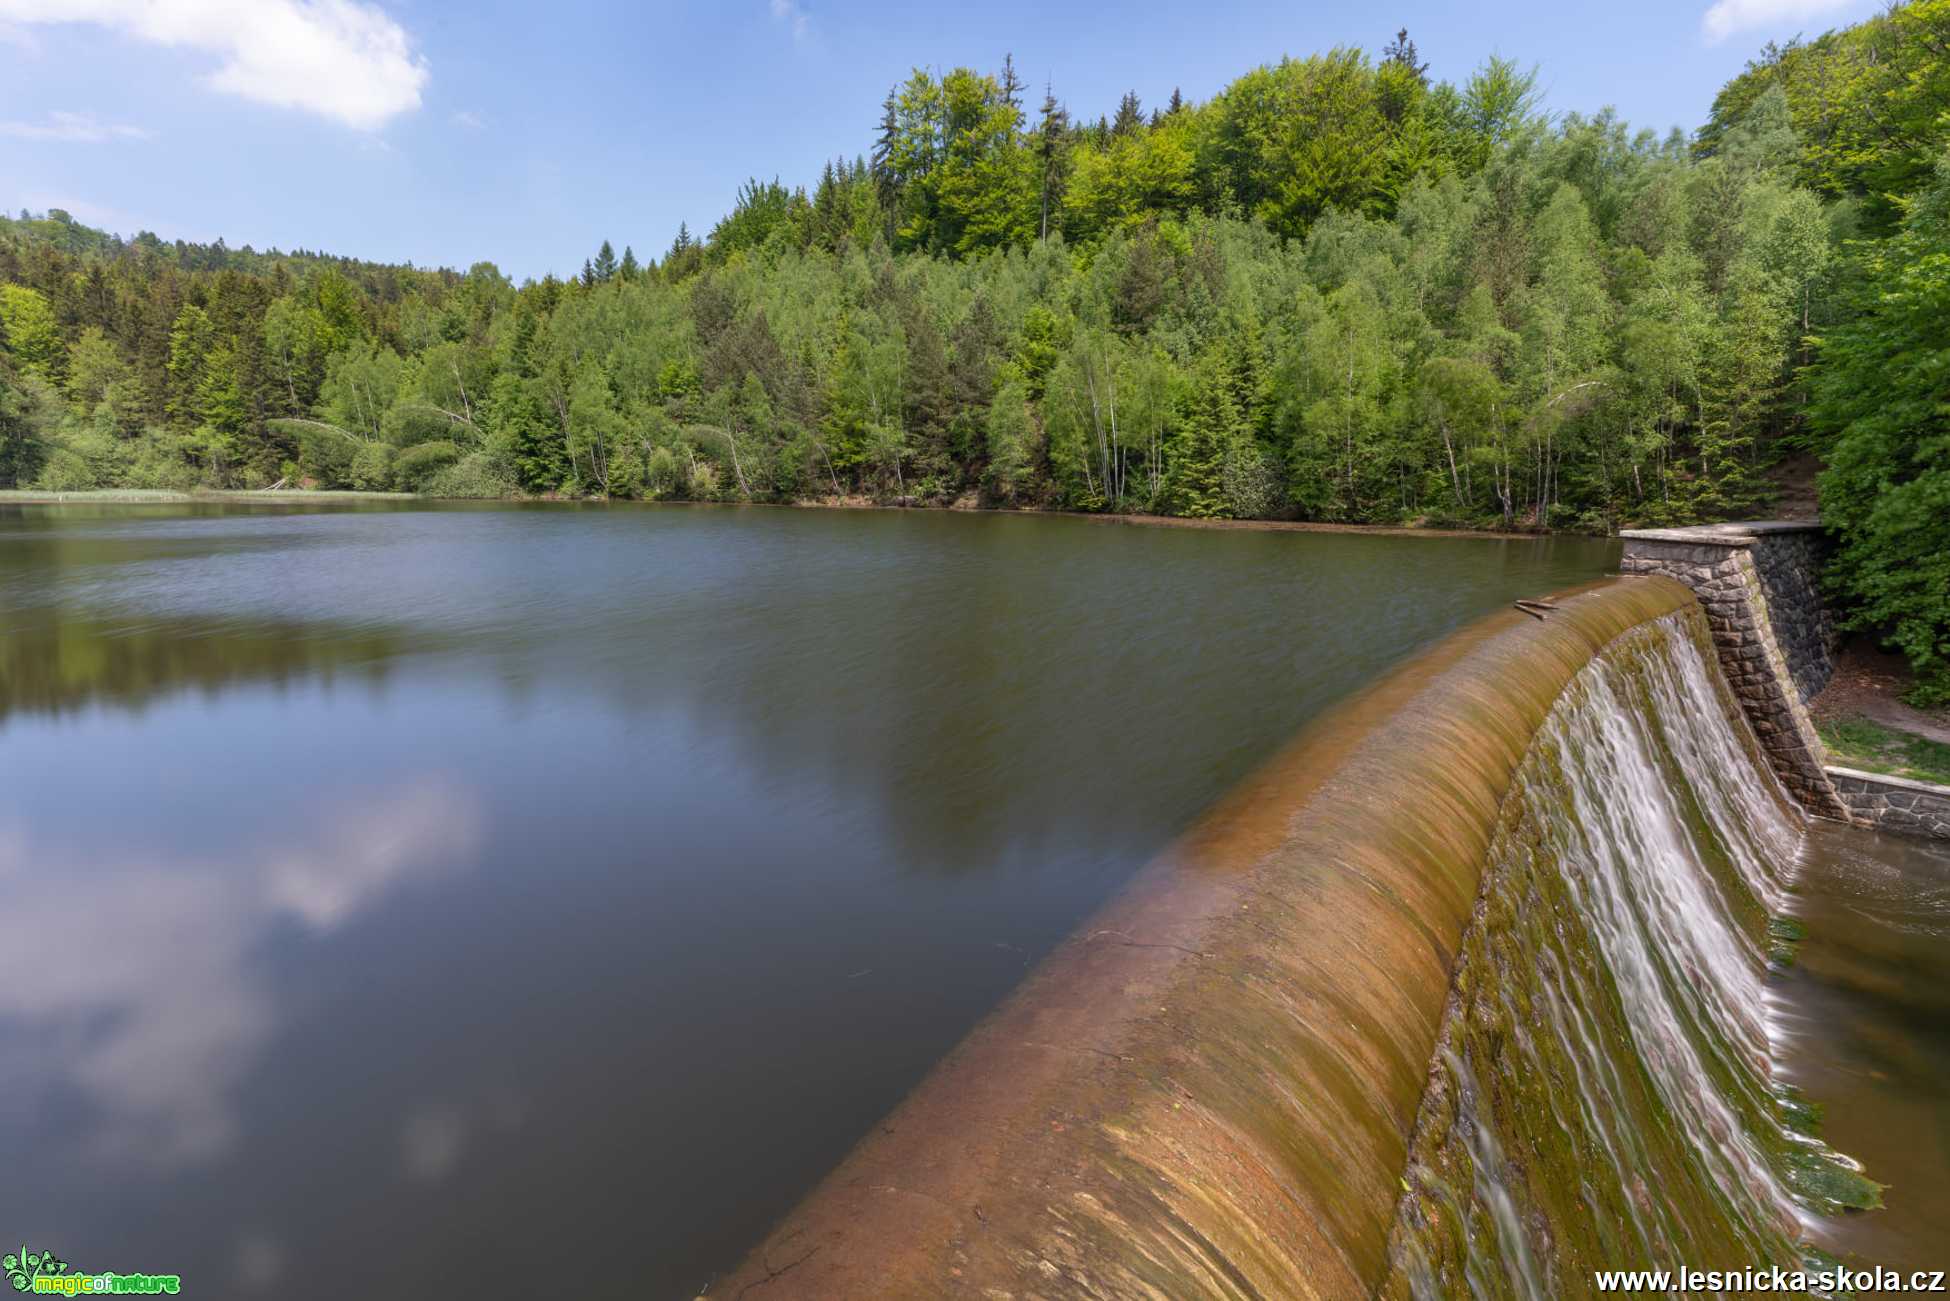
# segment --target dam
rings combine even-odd
[[[1611,541],[1155,528],[1055,517],[634,506],[194,503],[0,508],[0,911],[15,922],[0,953],[0,1158],[34,1174],[0,1188],[9,1233],[82,1269],[167,1271],[214,1296],[444,1296],[458,1260],[479,1260],[490,1295],[543,1295],[571,1269],[589,1294],[620,1297],[1522,1297],[1588,1295],[1590,1269],[1747,1266],[1824,1258],[1921,1270],[1939,1264],[1949,1203],[1950,901],[1938,842],[1878,833],[1932,817],[1901,788],[1859,793],[1784,731],[1825,661],[1820,622],[1794,619],[1795,534]],[[1848,822],[1804,802],[1830,790]]]
[[[1803,528],[1643,538],[1627,545],[1627,574],[1487,619],[1422,656],[1315,726],[1227,798],[1061,947],[709,1295],[837,1297],[1553,1297],[1589,1295],[1598,1270],[1680,1264],[1820,1271],[1846,1237],[1823,1227],[1884,1213],[1875,1172],[1823,1139],[1823,1103],[1795,1086],[1783,1042],[1798,1033],[1774,988],[1806,932],[1790,904],[1813,837],[1866,835],[1822,762],[1801,703],[1825,668],[1829,630],[1783,584],[1794,563],[1750,554],[1761,536],[1801,549]],[[1917,1264],[1950,1245],[1939,1152],[1904,1241]],[[1950,854],[1926,867],[1932,899],[1950,885]],[[1941,910],[1928,914],[1937,952],[1946,933]]]

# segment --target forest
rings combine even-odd
[[[1251,69],[1204,102],[1124,100],[1093,120],[1000,70],[917,71],[890,90],[867,153],[837,158],[806,186],[753,180],[701,239],[684,228],[661,257],[603,243],[575,275],[516,284],[488,262],[461,272],[104,234],[58,211],[0,219],[0,484],[42,489],[248,487],[389,489],[440,495],[787,501],[807,499],[1589,531],[1739,516],[1767,508],[1770,467],[1791,454],[1822,459],[1824,517],[1841,544],[1836,580],[1860,623],[1893,636],[1936,690],[1950,692],[1950,433],[1944,415],[1950,293],[1950,0],[1912,0],[1860,25],[1761,52],[1691,136],[1635,131],[1610,112],[1544,114],[1535,69],[1493,57],[1459,85],[1433,81],[1410,35]]]

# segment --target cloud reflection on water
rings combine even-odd
[[[477,796],[450,777],[428,774],[391,791],[323,806],[271,844],[228,860],[153,858],[73,861],[57,846],[31,843],[20,826],[0,829],[0,915],[11,919],[0,953],[0,1033],[12,1042],[5,1089],[13,1096],[46,1096],[65,1087],[78,1091],[97,1115],[85,1150],[97,1159],[172,1164],[208,1159],[223,1152],[237,1135],[233,1095],[278,1028],[279,1008],[253,967],[253,956],[282,923],[318,936],[339,928],[409,879],[464,865],[484,835],[485,813]]]

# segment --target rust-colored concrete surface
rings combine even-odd
[[[1350,1298],[1368,1296],[1386,1271],[1386,1246],[1415,1115],[1498,810],[1528,744],[1568,681],[1620,632],[1693,603],[1688,589],[1665,578],[1614,579],[1561,595],[1546,620],[1506,611],[1454,636],[1313,727],[1219,806],[1056,951],[729,1276],[707,1289],[709,1298]]]

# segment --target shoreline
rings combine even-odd
[[[865,499],[823,497],[780,502],[729,503],[677,501],[658,501],[645,504],[668,505],[758,505],[813,510],[905,511],[1077,518],[1093,522],[1199,529],[1306,532],[1524,540],[1564,536],[1587,537],[1615,536],[1556,530],[1473,529],[1464,527],[1367,524],[1265,519],[1207,518],[1124,512],[1091,512],[1032,507],[971,506],[958,502],[943,506],[911,506],[873,502]]]
[[[0,505],[121,504],[135,505],[235,501],[264,502],[296,502],[352,500],[435,500],[411,493],[347,490],[251,489],[213,489],[189,491],[130,489],[96,489],[64,492],[27,489],[0,489]]]
[[[851,498],[814,498],[789,501],[727,502],[674,499],[570,498],[547,496],[494,497],[441,497],[427,494],[355,490],[259,489],[158,490],[98,489],[62,492],[27,489],[0,489],[0,505],[142,505],[210,503],[291,504],[370,501],[499,504],[546,504],[613,507],[752,508],[822,511],[940,513],[1069,518],[1098,524],[1209,530],[1353,534],[1517,541],[1534,541],[1558,537],[1600,537],[1608,536],[1571,531],[1372,524],[1266,519],[1217,519],[1136,513],[1090,512],[1032,507],[902,505]]]

